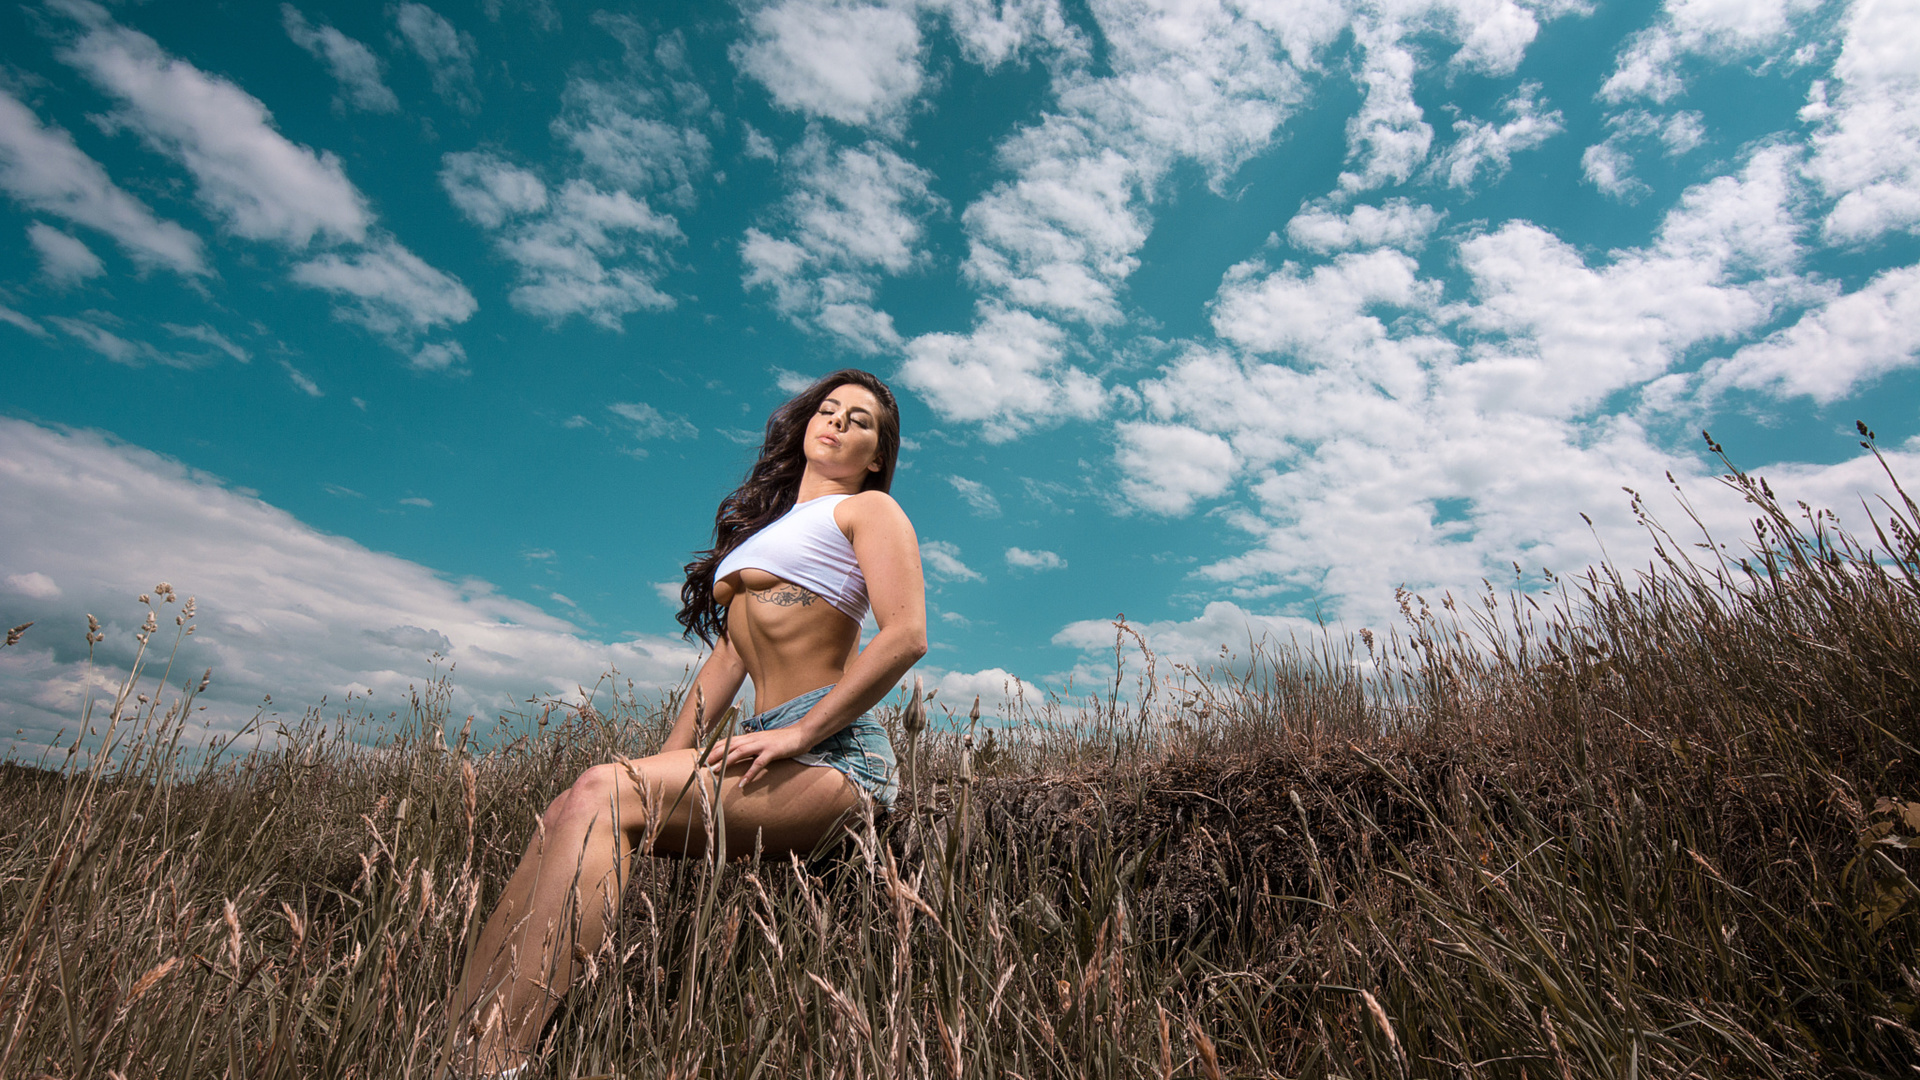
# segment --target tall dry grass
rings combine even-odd
[[[1855,537],[1734,469],[1755,518],[1743,544],[1674,537],[1654,522],[1655,561],[1561,582],[1554,601],[1492,592],[1468,602],[1404,597],[1404,626],[1375,638],[1262,645],[1237,669],[1165,671],[1123,625],[1116,646],[1134,693],[1023,703],[1012,729],[968,730],[964,715],[909,740],[912,781],[899,809],[807,859],[749,854],[729,862],[639,860],[621,924],[548,1032],[538,1075],[560,1077],[1905,1076],[1920,1059],[1913,1021],[1920,990],[1914,844],[1920,844],[1920,512],[1907,500],[1879,507],[1871,537]],[[658,745],[672,706],[604,682],[586,707],[549,702],[485,732],[449,713],[446,680],[429,682],[379,738],[316,710],[259,749],[183,756],[196,679],[161,686],[138,669],[79,729],[102,728],[106,750],[40,771],[9,765],[0,802],[0,1076],[138,1077],[433,1076],[450,1039],[442,1010],[463,949],[548,800],[589,763]]]

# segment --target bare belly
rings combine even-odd
[[[743,662],[754,685],[754,711],[766,711],[798,695],[838,681],[858,649],[860,626],[821,595],[761,570],[748,567],[715,583],[714,598],[728,608],[728,639]]]

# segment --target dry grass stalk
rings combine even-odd
[[[1827,515],[1783,506],[1761,480],[1730,475],[1758,516],[1747,551],[1706,562],[1651,521],[1660,561],[1635,573],[1601,566],[1557,595],[1405,600],[1405,625],[1343,641],[1264,643],[1206,669],[1164,672],[1129,626],[1116,628],[1115,684],[1096,698],[1015,699],[1001,715],[928,717],[934,694],[886,716],[903,733],[908,790],[890,818],[863,818],[815,857],[715,857],[634,861],[622,920],[602,951],[572,959],[583,971],[543,1049],[539,1076],[915,1077],[1250,1076],[1809,1076],[1895,1074],[1920,1057],[1920,889],[1920,516],[1905,502],[1881,508],[1871,541],[1840,535]],[[171,683],[156,615],[131,670],[51,753],[52,770],[2,765],[0,854],[0,1076],[425,1076],[455,1041],[497,1017],[446,1018],[441,1010],[464,949],[551,796],[587,765],[656,747],[680,700],[645,701],[612,678],[570,700],[539,699],[489,731],[450,711],[447,680],[427,681],[394,716],[305,713],[284,741],[190,753],[184,719],[211,676]]]

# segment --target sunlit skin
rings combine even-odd
[[[848,383],[833,390],[807,424],[797,502],[835,494],[851,495],[833,509],[833,519],[851,543],[866,581],[877,633],[861,648],[859,625],[819,596],[758,569],[742,569],[715,584],[715,599],[726,607],[728,632],[703,664],[659,754],[596,765],[551,803],[472,951],[451,1005],[466,1066],[483,1076],[524,1065],[550,1013],[586,957],[599,952],[622,896],[630,853],[649,838],[655,854],[700,854],[705,845],[704,801],[688,781],[721,779],[719,795],[728,852],[810,850],[860,799],[858,791],[837,769],[790,762],[882,700],[926,650],[924,586],[915,532],[900,506],[885,492],[859,490],[867,475],[881,468],[875,417],[882,405],[866,387]],[[695,700],[704,698],[707,717],[721,716],[749,678],[759,712],[830,683],[835,687],[795,725],[770,731],[736,734],[699,763]]]

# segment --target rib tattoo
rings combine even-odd
[[[784,607],[799,606],[810,606],[817,598],[816,594],[800,586],[789,584],[785,584],[774,588],[748,593],[755,601]]]

